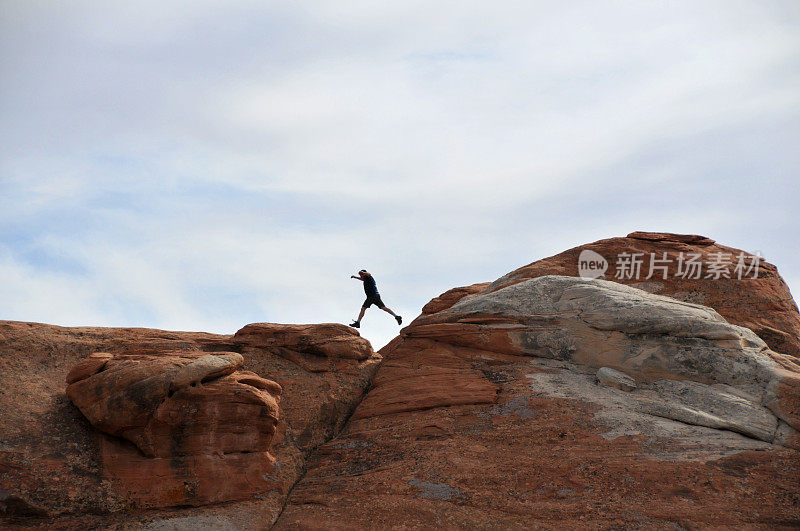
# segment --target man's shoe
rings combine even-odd
[[[401,325],[402,323],[402,317],[398,315],[395,318],[398,323],[398,325]]]
[[[355,328],[360,328],[360,323],[359,321],[355,321],[348,326]]]

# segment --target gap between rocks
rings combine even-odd
[[[320,447],[337,438],[346,427],[355,411],[364,400],[372,387],[372,382],[386,359],[381,358],[374,372],[369,376],[367,384],[364,388],[360,397],[348,409],[343,422],[340,427],[332,432],[330,436],[317,445],[307,451],[303,457],[303,463],[301,472],[292,484],[285,496],[280,510],[268,528],[273,529],[277,523],[285,509],[292,493],[295,488],[304,478],[308,470],[307,464],[308,460]]]

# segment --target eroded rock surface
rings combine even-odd
[[[356,332],[343,325],[249,325],[234,336],[142,329],[74,328],[4,321],[0,323],[0,415],[0,515],[16,525],[58,527],[173,527],[189,521],[214,521],[221,527],[267,528],[282,510],[286,495],[301,475],[308,453],[340,430],[371,380],[380,358]]]
[[[643,281],[614,279],[616,254],[643,252],[645,273],[651,252],[674,259],[681,253],[696,253],[707,264],[716,253],[739,253],[701,236],[636,233],[583,246],[532,264],[492,282],[451,289],[424,306],[422,314],[383,350],[384,362],[355,331],[341,325],[248,325],[232,336],[138,329],[66,328],[0,321],[0,515],[14,525],[55,528],[234,529],[289,528],[677,528],[722,527],[791,528],[800,526],[800,375],[797,307],[773,265],[761,264],[759,278],[677,279],[676,271]],[[609,258],[608,281],[576,279],[578,254],[586,248]],[[79,407],[72,406],[63,391],[65,378]],[[143,373],[132,361],[151,364]],[[184,507],[203,498],[211,503]]]
[[[766,344],[749,329],[730,324],[711,308],[682,302],[609,281],[552,276],[545,276],[510,285],[499,290],[464,299],[438,314],[420,317],[405,335],[443,341],[476,349],[570,361],[595,370],[606,367],[618,370],[643,383],[653,383],[659,380],[692,380],[704,384],[717,384],[730,387],[735,394],[771,411],[777,421],[787,422],[794,430],[800,430],[800,412],[797,408],[795,390],[800,388],[800,373],[790,370],[774,361]],[[729,416],[736,417],[738,410],[732,406]],[[702,411],[703,401],[698,399],[695,405]],[[720,414],[718,400],[715,412]]]
[[[76,365],[67,376],[67,395],[94,427],[106,433],[132,442],[142,455],[127,451],[127,460],[120,460],[118,455],[111,455],[105,461],[111,476],[117,478],[125,476],[130,483],[142,482],[133,488],[144,506],[199,505],[247,498],[270,487],[262,478],[273,471],[274,458],[270,452],[279,417],[280,385],[251,372],[238,370],[245,360],[237,353],[206,354],[200,350],[155,355],[94,353]]]
[[[754,256],[741,250],[722,245],[704,236],[664,233],[634,232],[623,238],[609,238],[586,244],[540,260],[519,268],[490,283],[481,283],[451,289],[429,302],[422,310],[423,316],[445,310],[463,298],[480,293],[492,292],[515,283],[545,275],[579,276],[579,257],[584,250],[594,252],[607,261],[607,270],[602,278],[687,302],[699,304],[713,308],[729,322],[753,330],[773,351],[794,357],[800,356],[800,312],[788,288],[774,265],[760,259],[757,267],[748,272],[748,268],[754,265]],[[635,274],[633,268],[617,264],[618,257],[625,255],[641,261]],[[722,263],[729,259],[722,268],[725,272],[718,277],[709,266],[713,263]],[[745,258],[741,275],[736,270],[740,254]],[[687,266],[690,259],[696,262],[695,266]]]
[[[786,526],[800,523],[800,462],[797,403],[800,368],[774,352],[751,330],[726,322],[714,309],[657,295],[617,283],[547,275],[468,295],[448,307],[419,317],[382,351],[385,358],[372,387],[340,435],[317,450],[276,525],[280,528],[370,528],[396,525],[431,528],[608,527]],[[598,369],[621,371],[636,384],[627,391],[598,382]]]
[[[607,367],[602,367],[598,370],[596,375],[599,383],[625,391],[633,391],[636,387],[635,380],[623,372]]]
[[[718,243],[704,236],[643,232],[634,232],[623,238],[610,238],[583,245],[521,267],[499,278],[482,291],[489,292],[529,279],[547,275],[579,276],[578,263],[581,252],[587,250],[597,253],[607,260],[608,266],[604,279],[633,286],[657,294],[669,296],[676,299],[711,307],[731,323],[751,329],[774,351],[800,357],[800,314],[788,288],[773,264],[760,259],[757,272],[747,270],[754,260],[750,254]],[[641,262],[638,275],[631,274],[633,269],[617,264],[618,256],[635,254]],[[718,278],[710,264],[715,263],[721,264],[729,260]],[[736,269],[739,257],[743,252],[745,266],[741,271],[742,279]],[[697,279],[697,271],[686,264],[691,259],[702,265]]]

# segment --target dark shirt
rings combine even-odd
[[[368,276],[363,280],[364,290],[368,297],[375,296],[379,295],[377,288],[375,280],[372,276]]]

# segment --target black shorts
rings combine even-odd
[[[375,295],[367,296],[367,297],[362,306],[364,308],[369,308],[374,303],[378,308],[383,309],[385,306],[378,293]]]

